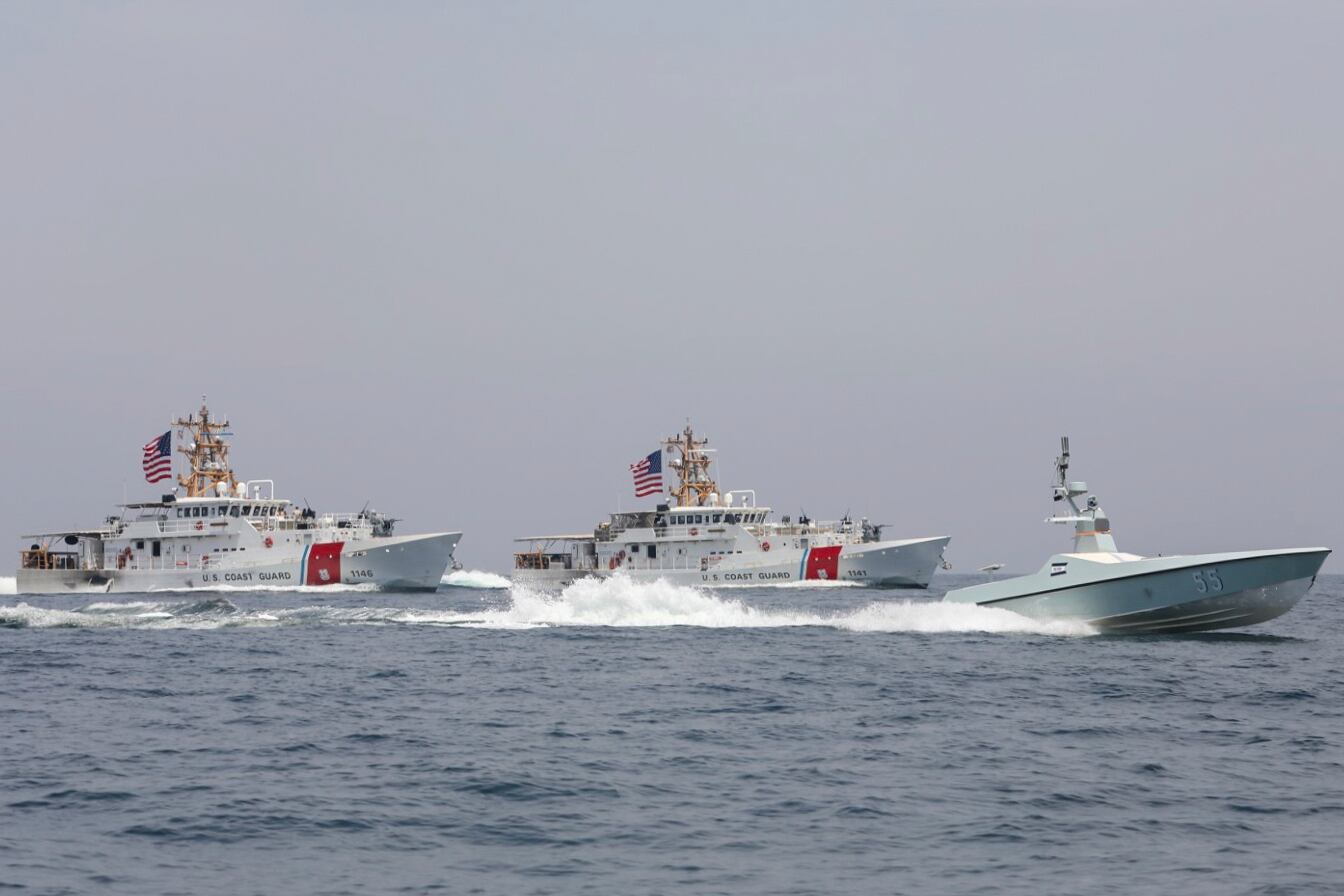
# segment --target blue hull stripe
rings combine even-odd
[[[804,579],[807,559],[810,552],[810,547],[805,549],[800,564],[798,578],[799,581],[805,580]]]
[[[306,584],[307,576],[307,568],[309,556],[313,545],[309,545],[305,547],[301,560],[300,577],[298,584],[302,585]]]

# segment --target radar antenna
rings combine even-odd
[[[1073,523],[1075,527],[1074,553],[1095,552],[1113,552],[1117,550],[1111,531],[1109,519],[1100,506],[1097,497],[1089,495],[1090,489],[1085,481],[1068,481],[1070,454],[1069,437],[1063,436],[1061,440],[1061,454],[1056,460],[1057,482],[1052,488],[1054,501],[1067,501],[1072,513],[1048,518],[1047,522],[1065,524]],[[1084,507],[1080,508],[1075,499],[1089,494]]]
[[[223,437],[228,435],[229,420],[218,421],[211,418],[203,396],[199,416],[192,415],[174,420],[172,425],[187,432],[190,441],[185,445],[179,445],[177,451],[187,457],[191,473],[177,477],[179,484],[186,488],[186,497],[205,497],[224,488],[228,494],[233,494],[238,484],[228,460],[228,446]]]
[[[1067,493],[1067,474],[1070,456],[1069,436],[1061,436],[1061,453],[1055,462],[1057,478],[1057,486],[1054,492],[1053,501],[1063,500]]]
[[[678,507],[709,506],[712,496],[718,496],[719,489],[710,472],[713,449],[708,448],[708,438],[697,439],[689,422],[682,434],[671,436],[663,440],[665,453],[669,455],[676,454],[670,464],[678,475],[678,484],[668,490]]]

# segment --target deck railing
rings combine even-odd
[[[21,551],[21,569],[47,570],[80,569],[80,558],[78,552],[56,552],[39,549]]]

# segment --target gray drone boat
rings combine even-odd
[[[1073,513],[1049,518],[1046,522],[1075,525],[1073,553],[1054,555],[1036,574],[949,591],[943,600],[1006,609],[1035,619],[1082,621],[1106,633],[1185,633],[1246,626],[1270,620],[1288,611],[1308,592],[1330,550],[1317,548],[1250,551],[1178,556],[1145,557],[1118,552],[1108,518],[1084,482],[1068,482],[1069,442],[1064,436],[1061,455],[1056,462],[1058,482],[1054,489],[1054,501],[1067,501]],[[1088,494],[1084,509],[1074,500]]]

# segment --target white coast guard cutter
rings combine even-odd
[[[664,439],[663,448],[633,468],[638,496],[644,493],[663,456],[679,481],[668,493],[668,500],[652,511],[614,513],[590,534],[532,536],[516,539],[531,546],[514,554],[513,582],[555,589],[584,576],[625,575],[637,580],[663,580],[698,586],[766,585],[795,581],[846,581],[875,586],[926,588],[950,539],[945,536],[882,540],[882,525],[847,518],[832,522],[816,522],[804,516],[772,522],[770,508],[757,505],[754,490],[721,492],[710,475],[711,455],[706,439],[696,439],[689,425],[681,435]]]
[[[433,590],[439,586],[461,532],[408,535],[393,535],[395,520],[374,511],[345,514],[319,514],[274,496],[272,480],[237,481],[228,463],[227,421],[213,421],[203,402],[199,415],[173,421],[180,434],[178,451],[186,457],[190,471],[177,479],[185,495],[164,494],[159,501],[127,504],[99,527],[23,536],[29,546],[22,551],[16,578],[19,593],[136,592],[229,586],[287,588],[300,585],[370,584],[385,588]],[[169,477],[171,430],[146,446],[144,467],[148,481]]]

